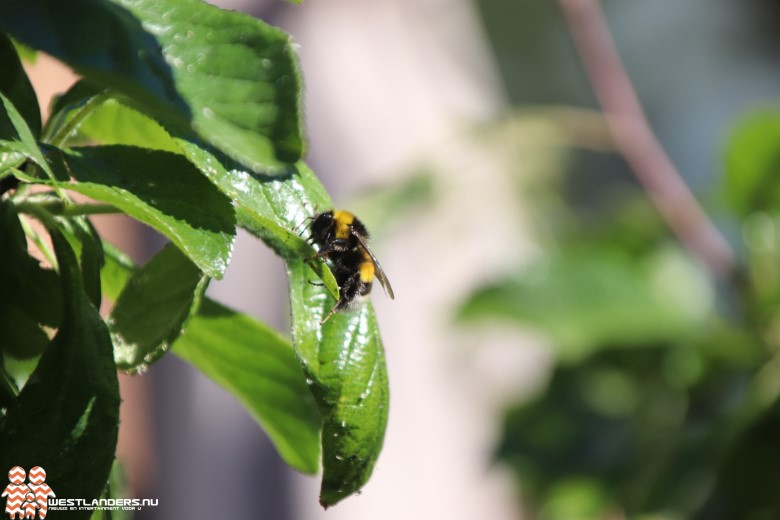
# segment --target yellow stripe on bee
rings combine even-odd
[[[373,281],[375,273],[375,267],[373,263],[370,258],[366,261],[363,261],[360,265],[359,271],[361,281],[365,283],[370,283]]]
[[[334,221],[336,225],[335,232],[335,239],[348,239],[350,235],[350,227],[355,219],[353,214],[344,210],[336,210],[334,213]]]

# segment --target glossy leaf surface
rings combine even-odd
[[[137,102],[150,114],[179,128],[191,129],[249,168],[270,171],[299,160],[303,152],[300,109],[300,77],[289,37],[283,32],[247,15],[221,9],[197,0],[115,0],[111,2],[91,0],[10,0],[0,3],[0,28],[30,47],[44,51],[61,60],[95,83],[125,93]]]

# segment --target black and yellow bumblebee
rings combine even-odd
[[[378,260],[368,246],[369,233],[363,223],[350,212],[342,210],[331,210],[314,215],[311,219],[309,242],[317,246],[318,252],[310,258],[321,257],[328,262],[339,287],[340,298],[322,321],[323,324],[335,313],[357,304],[370,294],[374,278],[378,279],[389,298],[394,299],[393,290]]]

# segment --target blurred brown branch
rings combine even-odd
[[[728,278],[735,273],[735,256],[730,246],[704,212],[684,182],[652,131],[630,80],[621,62],[603,15],[598,0],[559,0],[573,38],[596,96],[605,114],[608,126],[617,147],[632,169],[653,203],[673,231],[688,250],[694,255],[718,278]]]

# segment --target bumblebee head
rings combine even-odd
[[[332,237],[336,223],[335,224],[334,211],[326,211],[313,217],[310,227],[311,237],[311,241],[321,244],[328,242]]]

